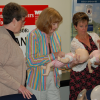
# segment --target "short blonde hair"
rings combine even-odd
[[[56,22],[60,23],[62,20],[63,19],[59,12],[53,8],[49,7],[45,9],[44,9],[39,16],[36,22],[36,25],[38,29],[48,34],[50,29],[52,28],[52,23],[56,23]]]

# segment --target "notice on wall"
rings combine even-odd
[[[28,15],[25,20],[25,26],[21,29],[19,34],[16,34],[16,38],[21,49],[22,49],[24,55],[25,57],[26,47],[26,37],[28,33],[29,35],[29,31],[30,32],[34,29],[36,28],[35,23],[35,22],[37,19],[39,15],[42,11],[43,10],[49,6],[47,5],[20,5],[27,9],[28,13]],[[4,25],[3,24],[3,20],[2,13],[4,6],[5,5],[0,5],[0,26]]]

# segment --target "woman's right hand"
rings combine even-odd
[[[80,55],[76,54],[75,54],[74,58],[73,63],[76,65],[80,63]]]
[[[65,53],[61,51],[56,52],[54,54],[55,58],[58,58],[58,55],[61,59],[61,57],[65,57]]]

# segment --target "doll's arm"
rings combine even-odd
[[[62,62],[63,63],[69,63],[70,61],[70,59],[68,58],[60,58],[58,55],[58,61]]]
[[[90,73],[94,72],[93,71],[91,68],[92,63],[91,62],[89,58],[88,63],[89,74]]]
[[[41,65],[42,70],[43,69],[46,69],[46,66]]]
[[[92,73],[93,71],[91,68],[91,66],[93,62],[93,54],[92,52],[89,56],[90,60],[89,58],[87,62],[88,62],[88,65],[89,73]]]
[[[96,57],[94,57],[88,60],[88,64],[89,72],[92,73],[93,72],[91,68],[91,65],[95,63],[96,61]]]
[[[50,71],[50,68],[54,65],[52,64],[54,63],[50,62],[45,66],[41,66],[44,70],[46,67],[46,73],[42,74],[44,76],[48,76]]]

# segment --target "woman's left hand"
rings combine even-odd
[[[75,54],[74,58],[73,63],[77,65],[80,61],[80,56],[76,54]]]
[[[69,66],[72,68],[73,67],[78,64],[79,64],[80,60],[80,56],[76,54],[75,53],[74,59],[70,64]]]

